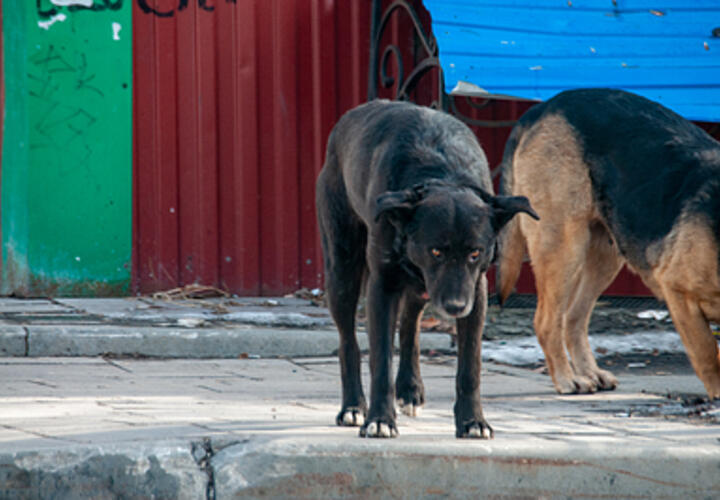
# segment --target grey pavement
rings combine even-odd
[[[548,376],[537,369],[519,368],[489,362],[483,363],[482,385],[485,416],[496,432],[493,441],[455,439],[452,414],[456,365],[448,334],[430,334],[422,364],[427,400],[423,413],[415,418],[399,415],[399,438],[388,440],[360,439],[356,429],[334,426],[340,395],[339,366],[333,355],[338,340],[324,309],[291,299],[233,299],[237,304],[208,301],[158,302],[145,298],[126,299],[0,300],[0,428],[0,498],[626,498],[720,498],[720,410],[711,404],[692,401],[704,394],[701,382],[688,371],[620,370],[618,390],[590,395],[560,396],[553,391]],[[305,315],[318,323],[298,327],[294,314]],[[264,314],[270,310],[285,318],[282,326]],[[366,389],[368,385],[367,363],[363,362]],[[241,321],[231,314],[246,313]]]

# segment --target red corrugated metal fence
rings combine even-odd
[[[321,286],[322,265],[314,214],[314,180],[322,165],[327,135],[340,113],[365,100],[370,9],[365,3],[327,0],[191,1],[182,9],[176,1],[147,1],[134,4],[135,142],[134,288],[141,293],[192,283],[214,285],[242,294],[279,294],[302,287]]]
[[[139,0],[134,3],[134,290],[143,293],[194,283],[216,286],[243,295],[280,295],[300,288],[322,287],[322,260],[314,214],[314,181],[323,162],[327,135],[341,113],[366,100],[371,6],[369,1],[323,0]],[[480,110],[460,101],[457,106],[473,119],[498,121],[514,120],[531,105],[526,102],[497,102]],[[399,47],[406,59],[413,59],[412,25],[401,8],[392,20],[385,38]],[[496,128],[474,127],[493,167],[499,163],[510,127]],[[624,273],[609,291],[618,294],[648,293],[637,279]],[[437,96],[436,77],[425,77],[414,97],[425,103]],[[519,284],[519,291],[532,291],[532,280],[527,272]],[[416,0],[422,21],[427,25],[429,17]],[[390,58],[389,72],[397,71],[397,64]],[[392,88],[380,91],[381,96],[392,96]]]

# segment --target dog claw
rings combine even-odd
[[[360,429],[360,437],[377,438],[393,438],[398,436],[398,432],[395,426],[381,422],[370,422],[367,426]]]
[[[363,412],[359,410],[347,409],[339,414],[336,420],[337,426],[344,426],[355,427],[364,425],[365,420]]]
[[[597,381],[597,386],[599,390],[614,390],[618,385],[618,380],[610,371],[598,369],[594,374],[594,377]]]
[[[466,427],[466,433],[458,433],[457,437],[463,438],[480,439],[493,439],[493,432],[491,428],[486,424],[475,422]]]
[[[572,378],[559,381],[555,384],[556,391],[561,394],[578,394],[593,393],[597,391],[597,385],[591,378],[582,376],[576,376]]]
[[[344,414],[343,418],[343,422],[342,422],[344,426],[360,426],[364,423],[364,419],[362,415],[354,412],[349,412]]]
[[[576,375],[570,379],[566,379],[559,381],[555,385],[557,392],[561,394],[581,394],[594,393],[600,390],[612,390],[616,388],[618,384],[618,379],[610,372],[605,370],[597,369],[590,372],[585,373],[581,375]]]
[[[399,410],[404,414],[411,417],[419,417],[422,410],[422,408],[420,405],[416,405],[412,403],[405,403],[405,401],[400,398],[397,402]]]

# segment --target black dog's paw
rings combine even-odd
[[[404,382],[398,379],[396,386],[396,397],[398,408],[401,412],[408,416],[415,417],[419,416],[421,409],[425,401],[423,384],[414,379],[408,382]]]
[[[494,435],[494,432],[487,422],[483,419],[472,420],[459,425],[456,429],[456,437],[459,438],[492,439]]]
[[[336,417],[336,422],[338,426],[345,426],[356,427],[361,426],[365,423],[366,409],[361,407],[348,407],[342,409]]]
[[[360,437],[377,438],[393,438],[398,436],[398,431],[394,421],[387,418],[372,418],[364,425],[360,429],[359,433]]]

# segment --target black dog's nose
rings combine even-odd
[[[446,312],[452,316],[457,316],[461,314],[465,311],[467,304],[465,301],[457,300],[449,300],[444,302],[443,307]]]

